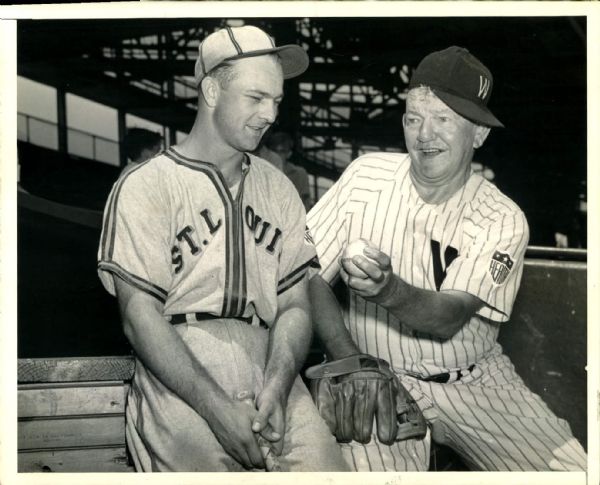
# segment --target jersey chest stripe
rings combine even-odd
[[[232,316],[243,316],[246,308],[247,300],[247,279],[245,257],[245,238],[244,233],[245,227],[243,223],[243,208],[244,190],[246,179],[248,172],[243,170],[242,177],[237,194],[237,199],[234,206],[237,210],[237,214],[234,218],[234,229],[238,234],[234,236],[233,241],[234,251],[237,250],[234,254],[233,271],[234,269],[234,283],[237,282],[237,287],[234,288],[233,301]]]
[[[233,279],[234,285],[233,292],[231,296],[232,305],[231,312],[231,316],[242,316],[244,312],[247,298],[247,283],[245,267],[245,244],[244,229],[242,217],[244,174],[238,190],[238,201],[236,205],[233,219],[234,223],[233,250],[233,262],[232,267],[234,270],[238,269],[234,275]]]
[[[236,276],[239,271],[239,266],[233,264],[234,256],[234,251],[232,247],[232,238],[234,235],[234,224],[237,222],[232,219],[235,213],[231,196],[220,171],[217,170],[215,166],[209,163],[197,160],[190,159],[180,154],[171,147],[165,154],[176,163],[197,171],[205,175],[212,183],[223,205],[225,221],[225,228],[226,232],[225,237],[225,276],[223,302],[221,313],[222,316],[232,316],[232,296],[235,292]]]

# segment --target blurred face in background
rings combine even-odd
[[[140,159],[143,160],[147,160],[155,156],[158,152],[162,150],[162,141],[158,141],[156,144],[150,147],[146,148],[143,149],[140,154]]]
[[[292,154],[292,144],[288,141],[284,141],[271,145],[271,149],[277,153],[281,157],[284,162],[290,159]]]

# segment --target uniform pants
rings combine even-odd
[[[472,372],[456,382],[448,384],[425,382],[409,376],[399,376],[403,384],[418,403],[429,425],[430,430],[424,439],[403,441],[387,446],[378,442],[376,434],[366,446],[356,442],[340,445],[345,458],[355,471],[424,471],[428,469],[431,441],[448,446],[455,450],[472,470],[501,471],[581,471],[586,469],[586,454],[580,443],[574,438],[567,422],[555,416],[541,398],[529,390],[515,371],[509,358],[499,352],[479,363]]]
[[[135,375],[129,392],[126,410],[126,439],[137,471],[166,471],[207,472],[246,471],[239,463],[226,453],[209,428],[207,422],[182,400],[159,382],[153,374],[137,360]],[[257,396],[262,388],[268,338],[268,330],[234,320],[214,320],[195,324],[182,324],[175,327],[188,347],[217,382],[233,397],[242,391],[253,391]],[[278,461],[283,471],[348,471],[349,467],[344,460],[334,438],[313,403],[309,393],[299,377],[294,382],[288,401],[283,452]]]

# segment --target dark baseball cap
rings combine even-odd
[[[505,126],[492,114],[487,105],[492,93],[493,77],[490,71],[466,49],[454,45],[443,50],[434,52],[426,56],[419,64],[414,72],[409,84],[409,89],[421,86],[427,86],[447,105],[458,114],[478,124],[491,127],[501,127]]]
[[[309,64],[309,59],[307,53],[300,45],[290,44],[277,47],[271,37],[258,27],[247,25],[239,27],[228,27],[215,31],[204,39],[199,46],[199,55],[195,65],[195,80],[198,85],[208,72],[222,63],[243,58],[276,53],[280,57],[284,80],[303,74]]]

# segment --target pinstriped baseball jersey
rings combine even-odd
[[[291,183],[285,176],[262,159],[248,155],[244,164],[242,177],[236,196],[232,194],[219,170],[212,164],[186,158],[172,148],[156,157],[125,172],[113,187],[105,211],[99,254],[99,276],[110,294],[115,294],[114,278],[119,277],[163,302],[165,315],[203,313],[224,317],[249,317],[255,314],[268,325],[273,322],[277,313],[277,296],[293,286],[301,280],[315,254],[314,246],[304,238],[305,224],[304,208]]]
[[[475,295],[485,303],[481,310],[450,339],[444,340],[407,328],[383,308],[352,293],[346,322],[353,339],[363,351],[388,360],[395,370],[426,376],[464,368],[482,358],[495,347],[500,323],[508,320],[521,278],[523,259],[528,240],[528,226],[522,211],[495,186],[476,174],[472,174],[465,185],[442,205],[428,204],[420,198],[409,176],[410,160],[407,154],[373,153],[359,158],[352,163],[308,215],[308,226],[315,242],[321,268],[318,273],[331,284],[339,275],[339,259],[347,243],[360,237],[365,238],[391,257],[393,271],[409,284],[427,290],[460,290]]]

